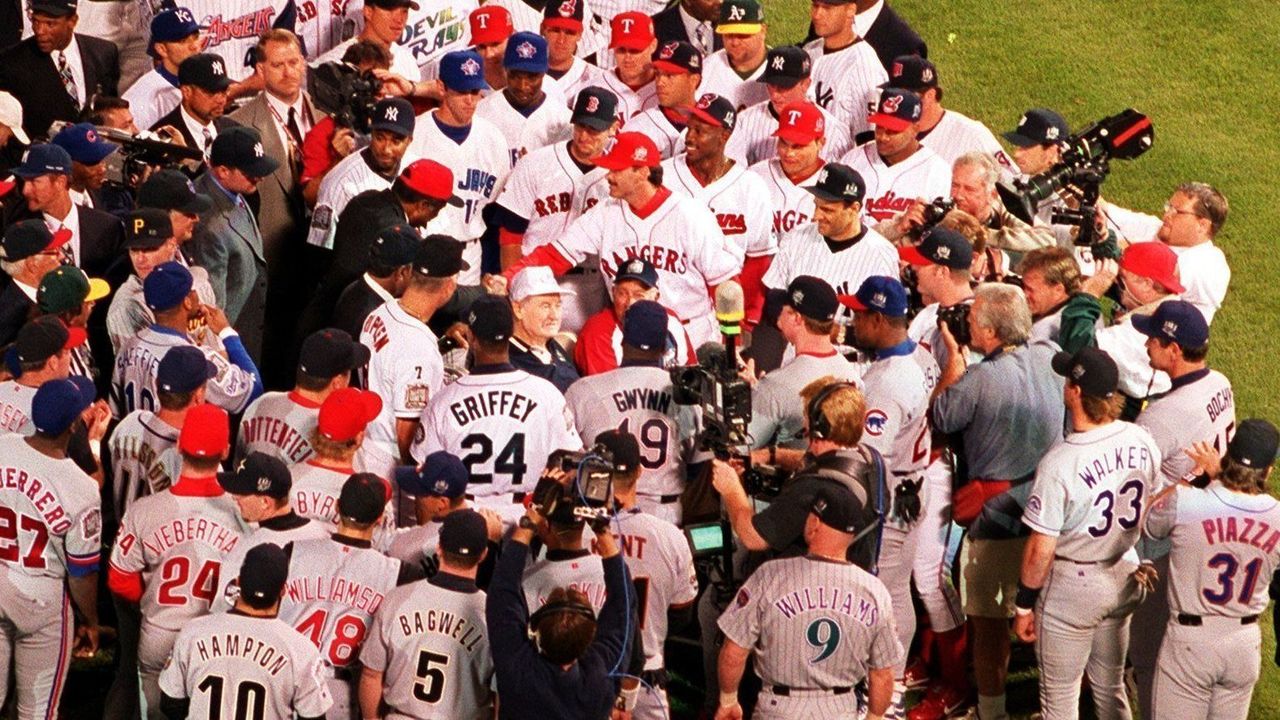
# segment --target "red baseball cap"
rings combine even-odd
[[[180,433],[179,448],[182,453],[203,458],[220,458],[229,447],[229,421],[227,412],[214,404],[204,403],[193,407],[188,411]]]
[[[346,442],[352,440],[368,426],[381,412],[383,403],[379,395],[370,391],[348,387],[336,390],[328,396],[322,404],[318,416],[318,431],[321,436],[336,442]]]
[[[0,195],[7,195],[16,185],[16,179],[11,176],[0,180]]]
[[[489,4],[475,10],[469,15],[469,20],[472,45],[490,44],[503,42],[513,34],[514,30],[512,19],[507,9],[499,5]]]
[[[642,167],[655,167],[660,164],[661,156],[653,140],[646,135],[636,132],[623,132],[617,134],[612,143],[603,154],[591,160],[594,165],[611,170]]]
[[[825,120],[821,111],[816,104],[803,101],[788,104],[779,111],[779,126],[773,135],[794,144],[801,145],[807,144],[825,136]]]
[[[619,13],[612,20],[610,24],[611,32],[610,49],[619,48],[634,50],[646,50],[656,39],[653,21],[650,16],[638,11]]]
[[[1173,293],[1180,294],[1184,292],[1184,288],[1179,279],[1177,269],[1177,256],[1171,248],[1162,242],[1154,241],[1130,244],[1120,258],[1120,267],[1139,276],[1154,280]]]
[[[406,167],[398,178],[408,187],[418,193],[430,198],[443,201],[452,206],[461,207],[464,203],[453,194],[453,175],[449,168],[437,162],[430,160],[417,160]]]

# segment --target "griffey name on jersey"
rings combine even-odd
[[[1087,488],[1092,489],[1102,480],[1106,477],[1121,470],[1141,470],[1145,471],[1151,468],[1153,459],[1148,449],[1140,446],[1129,446],[1110,449],[1082,465],[1082,468],[1077,477]]]
[[[485,629],[466,618],[445,610],[430,609],[423,611],[415,611],[411,613],[402,613],[396,616],[396,626],[405,638],[418,638],[429,633],[448,638],[456,642],[469,652],[473,653],[485,639]]]
[[[290,655],[271,644],[265,643],[252,636],[235,633],[225,633],[195,640],[193,646],[194,651],[202,662],[224,658],[242,658],[257,664],[273,676],[277,675],[291,663]]]
[[[450,413],[462,428],[471,422],[485,417],[496,416],[506,416],[524,423],[538,406],[536,401],[520,393],[509,390],[492,390],[472,395],[450,405]]]
[[[1266,553],[1272,553],[1280,542],[1280,530],[1263,521],[1248,517],[1227,516],[1207,518],[1201,521],[1206,543],[1211,546],[1226,543],[1235,543],[1253,546]]]
[[[285,595],[290,602],[298,604],[318,601],[344,604],[370,614],[374,614],[384,599],[384,594],[376,589],[343,577],[323,576],[291,577],[285,587]]]

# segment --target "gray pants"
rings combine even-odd
[[[1248,716],[1253,688],[1260,673],[1261,639],[1258,624],[1241,625],[1239,618],[1204,617],[1199,627],[1169,623],[1159,654],[1153,691],[1154,717],[1160,720],[1243,720]]]
[[[1153,709],[1153,687],[1157,670],[1157,659],[1169,622],[1170,613],[1168,601],[1169,558],[1167,554],[1154,560],[1154,565],[1158,573],[1158,578],[1153,592],[1135,611],[1131,619],[1129,659],[1133,667],[1139,709],[1143,718],[1154,718]]]
[[[878,565],[878,577],[885,585],[890,593],[898,638],[903,648],[903,661],[894,668],[895,678],[901,678],[904,674],[906,650],[910,647],[916,628],[916,616],[910,589],[912,573],[916,554],[919,523],[905,529],[894,523],[886,523],[882,536]]]

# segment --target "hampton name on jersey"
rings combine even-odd
[[[1206,369],[1197,371],[1173,381],[1173,390],[1151,401],[1134,421],[1151,434],[1161,452],[1160,485],[1192,480],[1195,476],[1195,463],[1183,450],[1196,441],[1211,442],[1218,452],[1224,452],[1233,433],[1235,424],[1234,398],[1230,381],[1216,370]]]
[[[567,142],[560,142],[530,152],[519,159],[507,180],[497,203],[513,214],[528,221],[528,226],[522,236],[522,252],[526,254],[562,235],[566,228],[584,212],[609,195],[605,168],[594,167],[585,172],[574,160],[569,151]]]
[[[930,130],[918,136],[921,144],[937,153],[950,167],[961,156],[967,153],[977,151],[987,153],[995,159],[1001,170],[1003,176],[1010,178],[1020,176],[1020,171],[990,130],[980,122],[954,110],[945,110],[939,122]]]
[[[746,257],[758,257],[772,255],[777,252],[777,238],[773,228],[772,208],[765,199],[770,196],[763,177],[749,171],[739,162],[735,162],[724,175],[705,186],[694,176],[687,163],[687,156],[683,154],[663,162],[664,185],[703,203],[712,211],[725,237],[742,248]]]
[[[879,98],[882,84],[888,81],[888,75],[871,45],[860,38],[845,48],[832,52],[825,51],[821,37],[804,45],[813,62],[811,74],[815,104],[840,118],[854,137],[869,129],[868,110]]]
[[[793,182],[786,174],[775,156],[770,159],[751,165],[749,171],[760,176],[765,182],[773,212],[773,229],[780,243],[785,234],[799,227],[809,224],[813,216],[815,204],[812,194],[805,189],[815,184],[821,170],[816,170],[810,175]]]
[[[764,61],[745,78],[732,67],[724,50],[718,50],[706,56],[703,63],[702,78],[698,88],[699,94],[713,93],[730,100],[733,104],[735,109],[740,110],[768,100],[768,92],[764,83],[760,81],[765,69]]]
[[[898,272],[898,254],[893,245],[876,231],[864,226],[861,235],[835,251],[817,229],[817,225],[811,222],[782,237],[778,253],[763,277],[763,284],[769,288],[783,290],[798,276],[809,275],[822,279],[831,285],[839,295],[853,295],[868,277],[876,276],[896,277]]]
[[[108,451],[104,471],[111,488],[113,518],[118,522],[132,503],[139,498],[166,490],[178,479],[182,459],[176,449],[181,428],[172,427],[149,410],[138,410],[129,414],[112,430],[107,442]]]
[[[738,115],[734,130],[725,147],[725,155],[750,166],[776,157],[777,139],[774,135],[779,126],[777,112],[767,100],[742,110]],[[824,120],[825,134],[824,144],[819,153],[820,157],[827,161],[837,161],[853,147],[852,136],[844,122],[825,109],[818,108]]]
[[[123,345],[116,359],[112,382],[111,402],[113,415],[120,417],[136,409],[155,410],[157,401],[156,373],[160,362],[170,348],[193,344],[187,336],[166,328],[153,325],[140,331]],[[234,414],[242,411],[249,403],[255,383],[253,374],[231,363],[224,351],[220,352],[206,345],[196,345],[217,368],[216,375],[206,385],[206,400]]]
[[[951,169],[949,164],[927,147],[921,147],[909,157],[891,166],[885,164],[873,141],[851,150],[841,161],[858,172],[867,186],[863,204],[863,220],[872,224],[889,219],[905,211],[918,199],[930,201],[938,197],[950,197]]]
[[[332,250],[339,216],[353,197],[368,190],[382,190],[389,189],[402,168],[413,162],[416,158],[407,152],[399,164],[390,175],[383,175],[375,171],[369,164],[370,149],[351,154],[341,160],[326,174],[321,182],[307,238],[309,244]]]
[[[444,364],[438,348],[438,338],[425,324],[406,313],[397,301],[388,301],[366,317],[359,341],[371,349],[371,358],[366,371],[365,387],[377,393],[384,399],[381,413],[368,427],[366,440],[359,455],[362,468],[371,471],[375,468],[389,470],[401,460],[396,431],[396,420],[416,420],[431,398],[444,384]]]
[[[939,367],[930,352],[913,341],[907,340],[900,344],[877,352],[875,359],[865,370],[862,377],[867,407],[863,440],[882,454],[886,466],[893,476],[893,484],[902,479],[919,478],[930,461],[931,441],[927,417],[929,401],[940,376]]]
[[[304,461],[312,455],[311,437],[318,423],[319,405],[293,392],[276,392],[265,393],[254,401],[244,413],[237,438],[235,457],[238,462],[253,452],[262,452],[277,458],[289,465]]]
[[[509,152],[510,166],[514,167],[522,156],[541,148],[568,139],[572,132],[570,125],[571,113],[564,99],[556,88],[549,88],[544,82],[544,98],[537,108],[527,115],[512,105],[505,92],[496,92],[481,100],[476,107],[476,116],[485,119],[494,125],[506,140]]]

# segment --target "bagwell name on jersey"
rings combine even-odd
[[[257,443],[268,444],[279,449],[286,459],[287,463],[292,464],[307,459],[312,453],[310,441],[282,419],[268,416],[258,416],[241,425],[241,444]]]
[[[1113,448],[1089,461],[1083,463],[1077,478],[1090,490],[1101,480],[1121,470],[1132,469],[1145,471],[1151,467],[1153,458],[1147,447],[1135,446]]]
[[[228,633],[195,640],[194,651],[202,662],[207,662],[213,659],[226,658],[242,658],[257,664],[274,677],[290,664],[292,658],[280,654],[274,646],[260,641],[252,636]]]
[[[213,520],[202,517],[185,517],[168,522],[155,529],[148,537],[140,538],[130,533],[123,536],[119,541],[121,554],[128,554],[134,542],[139,539],[148,552],[156,556],[162,556],[170,549],[190,541],[200,541],[225,555],[234,550],[242,537],[240,529],[227,527]]]
[[[1207,545],[1214,545],[1225,543],[1237,543],[1250,545],[1266,553],[1272,553],[1280,542],[1280,530],[1271,527],[1268,523],[1248,517],[1239,518],[1232,516],[1206,518],[1201,523]]]
[[[469,652],[473,652],[485,638],[485,628],[471,622],[466,618],[449,611],[432,609],[397,615],[397,627],[405,638],[417,637],[431,633],[452,639]]]
[[[285,594],[291,603],[322,602],[334,602],[343,604],[373,615],[384,600],[384,594],[375,589],[343,577],[323,576],[292,577],[285,586]]]
[[[879,617],[879,610],[872,599],[857,591],[834,587],[806,587],[786,594],[772,604],[787,620],[801,613],[817,610],[827,610],[843,614],[869,627],[874,626]]]
[[[524,423],[538,406],[536,401],[521,394],[510,390],[493,390],[466,397],[450,405],[450,412],[460,426],[464,427],[473,421],[490,416],[506,416]]]
[[[20,468],[6,467],[0,469],[0,488],[16,490],[29,498],[40,513],[51,535],[61,535],[68,530],[72,522],[56,496],[44,489],[44,484]]]

